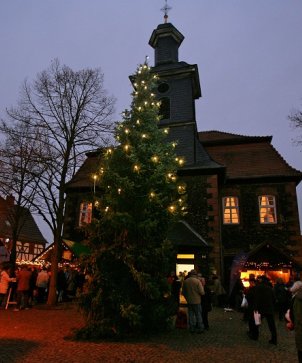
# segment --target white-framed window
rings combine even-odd
[[[83,202],[80,205],[79,225],[80,227],[85,225],[91,223],[92,217],[92,203],[90,202]]]
[[[239,224],[239,201],[238,197],[232,196],[226,196],[228,197],[223,197],[223,223],[226,224]]]
[[[276,209],[276,203],[275,196],[269,195],[262,195],[258,197],[259,203],[259,207],[260,223],[263,224],[276,224],[277,222]]]

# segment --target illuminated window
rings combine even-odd
[[[224,197],[223,200],[223,223],[226,224],[239,224],[239,202],[237,197]]]
[[[92,203],[90,202],[82,202],[80,205],[80,211],[79,222],[79,226],[83,226],[83,225],[91,223],[92,217]]]
[[[265,224],[273,224],[277,223],[276,214],[276,207],[275,198],[274,196],[266,195],[261,195],[263,196],[259,196],[259,207],[260,219],[260,223]]]

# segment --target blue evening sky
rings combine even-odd
[[[218,130],[245,135],[273,135],[273,145],[291,166],[302,171],[301,147],[293,146],[293,140],[298,134],[298,130],[291,129],[287,116],[295,108],[302,108],[302,0],[168,0],[172,9],[169,13],[169,20],[186,37],[179,51],[181,60],[198,65],[203,97],[196,102],[197,121],[199,130]],[[105,75],[105,87],[117,100],[115,119],[119,119],[124,108],[129,108],[131,88],[128,76],[134,72],[138,64],[143,62],[146,55],[150,55],[150,65],[153,65],[153,49],[147,44],[152,32],[163,19],[163,13],[159,10],[165,5],[162,0],[0,0],[0,116],[4,116],[5,108],[16,104],[21,83],[25,78],[33,80],[37,73],[47,68],[54,57],[74,69],[101,67]],[[39,225],[46,238],[50,241],[52,236],[40,220]],[[299,198],[300,212],[302,216],[302,185],[297,188]]]

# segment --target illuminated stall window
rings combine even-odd
[[[239,224],[239,201],[237,197],[230,196],[228,197],[224,197],[223,200],[223,223],[226,224]]]
[[[263,196],[259,196],[259,203],[260,223],[263,224],[273,224],[277,223],[276,212],[276,206],[275,197],[270,195],[261,195]]]
[[[80,205],[79,225],[80,226],[91,223],[92,217],[92,203],[90,202],[82,202]]]

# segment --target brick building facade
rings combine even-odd
[[[160,81],[156,94],[161,103],[161,119],[159,127],[169,128],[168,141],[177,141],[176,153],[185,159],[185,165],[178,172],[180,178],[186,185],[188,201],[188,213],[184,220],[180,221],[170,236],[177,246],[176,267],[177,272],[195,267],[205,274],[217,273],[227,280],[235,257],[242,253],[246,255],[245,265],[240,268],[247,271],[249,263],[261,270],[264,262],[267,268],[291,271],[298,268],[302,260],[301,249],[302,245],[297,204],[296,187],[302,178],[302,173],[288,165],[271,144],[271,137],[252,137],[226,133],[218,131],[198,132],[195,111],[195,101],[201,97],[198,69],[197,65],[178,60],[178,49],[185,37],[171,24],[165,23],[158,26],[153,32],[149,41],[155,52],[155,64],[151,71],[159,75]],[[95,190],[93,175],[97,170],[100,151],[88,153],[86,160],[75,177],[67,186],[67,199],[64,238],[79,241],[85,237],[81,224],[89,223],[93,215],[93,194]],[[274,249],[274,261],[266,260],[255,262],[255,253],[270,248]]]

